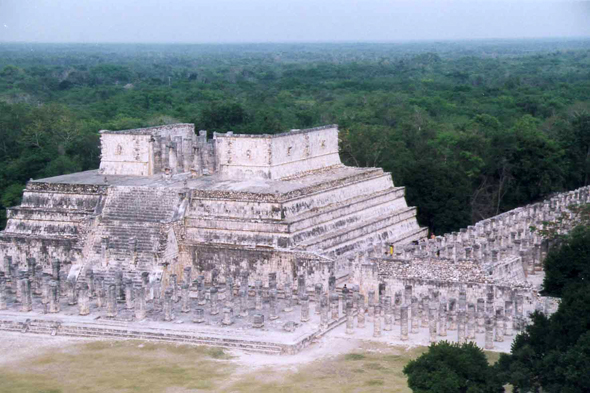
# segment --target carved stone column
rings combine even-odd
[[[106,309],[106,318],[116,318],[118,309],[117,304],[117,295],[121,293],[117,291],[117,286],[118,285],[114,284],[109,285],[107,290]]]
[[[140,321],[146,318],[146,288],[143,284],[142,286],[135,288],[135,304],[134,308],[135,314],[135,318]]]
[[[335,293],[330,294],[330,299],[331,319],[334,320],[338,320],[339,318],[339,295]]]
[[[49,286],[49,308],[48,312],[51,313],[58,313],[60,310],[59,285],[57,280],[54,279],[50,281]]]
[[[469,303],[467,307],[468,307],[467,316],[467,339],[470,340],[474,340],[475,338],[475,327],[476,323],[475,312],[475,306],[473,303]]]
[[[41,302],[45,307],[49,304],[50,292],[50,288],[49,284],[51,279],[51,275],[47,274],[44,274],[42,280]]]
[[[457,304],[456,299],[452,298],[449,301],[448,322],[448,330],[451,331],[457,330]]]
[[[365,295],[359,294],[359,298],[358,307],[357,312],[358,310],[357,319],[357,327],[360,328],[365,328],[365,314],[366,310],[364,296]]]
[[[381,337],[381,311],[380,306],[375,306],[374,313],[374,326],[373,337],[377,338]]]
[[[355,334],[354,333],[354,321],[353,308],[353,304],[351,301],[347,302],[346,303],[345,311],[346,313],[346,329],[345,333],[349,335]]]
[[[260,280],[256,280],[255,283],[255,309],[258,311],[262,310],[262,304],[263,306],[262,299],[262,281]]]
[[[447,335],[447,305],[446,300],[442,302],[441,302],[439,306],[439,326],[438,333],[440,337],[446,337]]]
[[[409,325],[408,316],[408,306],[404,304],[404,305],[401,306],[400,311],[400,325],[401,340],[403,341],[407,341],[409,337],[408,336],[408,323]]]
[[[189,266],[188,266],[183,269],[183,280],[182,284],[184,285],[185,284],[190,286],[191,282],[191,274],[192,268]]]
[[[210,303],[211,301],[210,310],[210,314],[213,315],[217,315],[219,312],[218,297],[218,293],[217,288],[213,287],[214,288],[210,288]]]
[[[524,300],[522,295],[516,295],[515,298],[515,315],[516,327],[520,332],[524,328],[523,309],[523,302]]]
[[[230,307],[224,307],[223,312],[223,316],[222,325],[228,326],[233,324],[233,309]]]
[[[169,286],[172,290],[172,301],[175,303],[179,301],[180,299],[178,291],[178,279],[176,274],[171,274],[169,278],[170,278],[169,282]]]
[[[4,273],[4,277],[7,283],[10,278],[11,278],[12,270],[12,257],[5,254],[3,263]]]
[[[21,282],[22,301],[21,310],[23,312],[28,312],[32,311],[32,300],[31,281],[26,276]]]
[[[241,277],[240,288],[245,288],[246,291],[248,291],[249,285],[249,273],[247,270],[243,270],[242,272],[241,270]]]
[[[205,305],[206,303],[205,282],[204,284],[205,278],[205,277],[201,275],[197,277],[198,302],[198,305],[201,306]]]
[[[0,277],[0,310],[6,310],[7,308],[7,291],[6,280],[4,276]]]
[[[477,321],[476,332],[479,333],[484,333],[485,331],[485,301],[483,298],[479,298],[478,300],[477,298]]]
[[[88,298],[92,298],[96,296],[96,292],[94,274],[93,270],[90,268],[88,268],[85,273],[86,279],[86,281],[88,285]]]
[[[260,329],[264,327],[264,315],[262,314],[254,314],[253,317],[253,321],[252,325],[254,329],[255,328]]]
[[[104,285],[104,278],[100,277],[95,281],[96,289],[97,303],[97,307],[100,308],[104,307],[106,302],[106,293]]]
[[[125,297],[126,309],[131,310],[134,308],[134,304],[135,304],[133,295],[134,295],[133,281],[131,279],[127,279],[126,281],[125,279]]]
[[[419,305],[418,300],[414,295],[411,299],[411,333],[416,335],[419,331],[420,318],[419,311]]]
[[[34,274],[33,293],[34,295],[38,296],[42,295],[43,282],[43,278],[44,274],[43,271],[43,267],[40,265],[36,265]]]
[[[234,295],[234,284],[233,277],[229,274],[226,278],[226,283],[225,281],[226,287],[226,294],[225,303],[226,307],[232,308],[233,307]]]
[[[319,283],[315,285],[315,314],[320,314],[321,312],[321,302],[320,300],[322,295],[323,287],[321,283]]]
[[[123,278],[123,273],[120,269],[115,272],[115,284],[114,282],[115,287],[116,301],[124,301],[125,297],[124,285]]]
[[[421,327],[426,328],[430,327],[429,326],[428,317],[429,307],[428,305],[429,301],[428,297],[422,297],[420,304],[421,320],[421,324],[420,322]]]
[[[78,294],[79,302],[79,315],[84,316],[89,315],[90,313],[90,308],[89,291],[89,287],[87,283],[81,283],[79,289],[79,296]]]
[[[293,310],[293,300],[292,283],[288,280],[285,284],[284,289],[284,293],[286,304],[284,310],[286,312],[292,312]],[[316,311],[319,311],[319,298],[316,298]]]
[[[504,340],[504,316],[503,309],[501,308],[497,308],[496,311],[496,328],[495,341],[498,342],[503,342]]]
[[[306,294],[306,284],[305,275],[301,274],[298,277],[298,299],[301,299],[304,294]]]
[[[78,294],[75,281],[73,280],[67,280],[67,287],[68,301],[68,305],[72,306],[73,305],[77,305],[78,303]]]
[[[52,275],[54,280],[59,280],[61,276],[60,277],[61,264],[59,260],[55,259],[52,263]]]
[[[301,322],[307,322],[310,320],[309,311],[309,297],[307,294],[303,294],[300,298],[301,310]]]
[[[367,318],[369,322],[372,322],[375,314],[375,291],[373,290],[369,290],[368,295],[368,309]]]
[[[398,325],[400,324],[401,316],[400,312],[403,299],[401,291],[399,291],[395,293],[394,302],[393,306],[394,306],[393,312],[394,314],[394,322],[397,326]]]
[[[413,290],[413,286],[411,285],[406,285],[404,291],[404,298],[402,304],[408,305],[411,304]]]
[[[201,323],[205,322],[205,310],[202,308],[196,308],[194,312],[193,321],[195,323]]]
[[[505,301],[505,320],[504,335],[507,336],[512,336],[513,334],[513,302],[511,301]]]
[[[494,337],[494,327],[492,315],[486,314],[485,321],[485,349],[493,349],[494,347],[493,341]]]
[[[327,295],[326,294],[322,294],[321,299],[321,326],[323,330],[327,329],[328,328],[330,319],[329,314],[329,300]]]
[[[393,322],[394,314],[392,308],[391,301],[391,297],[387,295],[384,299],[384,330],[387,331],[392,331],[393,329]]]
[[[181,312],[184,313],[188,313],[191,311],[190,306],[190,299],[189,286],[186,282],[182,284],[181,293],[182,298],[181,307]]]
[[[153,293],[153,309],[156,311],[160,311],[163,309],[162,294],[162,285],[161,280],[160,278],[156,278],[153,283],[152,287]]]
[[[169,288],[165,291],[164,296],[164,320],[167,321],[171,321],[174,319],[173,310],[173,288]]]
[[[149,293],[151,292],[150,286],[150,282],[149,273],[147,272],[142,272],[141,277],[141,285],[144,289],[144,295],[146,303],[151,300],[153,296]]]
[[[437,339],[437,307],[436,303],[430,301],[429,306],[428,313],[429,333],[430,343],[435,343]]]
[[[458,343],[463,345],[466,341],[466,334],[465,329],[466,331],[465,315],[466,313],[464,309],[459,309],[459,310],[457,314],[457,331]]]
[[[269,296],[269,318],[270,320],[274,320],[278,319],[277,308],[277,290],[275,289],[270,289]]]
[[[239,295],[240,299],[240,316],[243,317],[247,317],[248,315],[248,291],[246,287],[242,286],[240,289]]]
[[[268,282],[269,290],[277,289],[277,274],[274,272],[268,274]]]
[[[22,291],[23,281],[25,277],[25,273],[24,271],[20,271],[19,273],[18,271],[18,276],[12,281],[16,283],[15,290],[15,303],[22,303]]]

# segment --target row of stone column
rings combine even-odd
[[[525,206],[479,222],[475,225],[422,242],[418,245],[409,245],[396,249],[395,253],[397,258],[404,259],[411,259],[416,257],[443,258],[458,260],[465,259],[473,259],[492,264],[509,256],[522,256],[525,262],[528,274],[534,274],[535,266],[539,266],[543,259],[545,251],[541,236],[535,231],[530,231],[531,227],[543,228],[543,222],[554,220],[563,213],[569,213],[568,207],[573,204],[587,203],[590,199],[588,186],[577,190],[561,194],[543,202]],[[564,227],[559,230],[565,233],[574,226],[575,222],[564,221]]]
[[[191,313],[190,284],[191,273],[190,268],[185,269],[180,291],[175,274],[170,276],[169,285],[161,299],[160,281],[156,280],[150,284],[148,274],[143,272],[141,285],[135,285],[131,279],[125,280],[121,271],[116,272],[113,283],[107,285],[102,277],[95,278],[91,269],[85,273],[86,281],[78,284],[73,281],[62,280],[66,283],[65,288],[61,287],[60,265],[57,261],[53,266],[53,275],[44,275],[39,293],[46,312],[53,313],[61,312],[60,298],[66,295],[68,305],[73,306],[78,305],[80,315],[88,315],[90,311],[90,301],[95,298],[97,308],[106,308],[106,317],[115,318],[118,313],[118,303],[123,303],[127,310],[133,309],[137,319],[144,319],[146,315],[146,303],[153,302],[153,311],[162,312],[166,321],[171,321],[174,317],[174,303],[181,302],[181,313]],[[194,283],[197,290],[197,307],[194,311],[193,322],[200,323],[205,320],[205,305],[208,305],[209,315],[218,315],[222,306],[224,315],[222,323],[227,325],[232,324],[236,305],[240,316],[247,317],[250,309],[255,310],[254,318],[256,326],[263,326],[264,316],[261,312],[263,307],[263,290],[261,281],[255,281],[254,296],[249,296],[249,290],[247,273],[243,272],[237,296],[234,296],[235,289],[231,277],[227,279],[224,286],[205,288],[204,277],[200,275]],[[309,321],[309,297],[306,290],[304,275],[298,278],[298,293],[294,300],[292,287],[288,282],[284,288],[285,305],[280,311],[278,307],[278,293],[276,287],[276,275],[272,273],[269,279],[270,289],[264,291],[270,319],[277,319],[279,311],[292,312],[295,301],[300,304],[301,322]],[[28,311],[32,310],[31,282],[26,275],[16,291],[20,300],[22,287],[24,301],[21,310]],[[10,289],[6,287],[7,281],[2,275],[0,279],[0,308],[6,308]],[[223,291],[223,299],[218,295]]]
[[[493,348],[493,342],[503,342],[505,336],[512,336],[515,330],[520,330],[524,326],[523,309],[523,296],[517,295],[513,301],[506,301],[503,307],[496,307],[493,292],[487,292],[487,299],[479,298],[476,303],[468,303],[465,291],[460,291],[458,299],[451,299],[447,302],[446,298],[439,298],[437,291],[420,299],[415,296],[411,296],[411,288],[406,288],[408,302],[397,293],[393,302],[391,296],[380,296],[376,298],[374,290],[369,291],[366,311],[362,301],[357,314],[357,327],[365,328],[365,320],[374,323],[374,337],[380,337],[383,331],[392,331],[394,325],[400,325],[400,336],[402,340],[408,340],[408,333],[413,334],[419,333],[420,328],[428,328],[430,341],[435,343],[438,337],[446,337],[449,331],[457,331],[457,342],[463,343],[469,340],[475,340],[476,333],[485,333],[485,348],[489,349]],[[347,304],[346,308],[347,312],[346,334],[354,334],[354,319],[352,311],[352,304]]]

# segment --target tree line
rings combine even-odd
[[[96,168],[99,162],[98,129],[114,130],[187,121],[211,132],[271,133],[332,123],[340,124],[341,154],[347,165],[378,166],[392,173],[395,184],[406,186],[408,203],[418,207],[420,223],[439,235],[559,191],[586,185],[590,180],[590,41],[491,41],[456,43],[384,44],[161,45],[0,45],[0,212],[18,203],[26,180]]]

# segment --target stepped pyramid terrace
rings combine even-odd
[[[528,229],[569,211],[569,206],[588,202],[588,188],[557,195],[544,202],[516,209],[436,239],[426,239],[427,229],[418,226],[415,207],[407,207],[403,187],[395,187],[391,175],[378,168],[347,167],[340,162],[337,127],[333,125],[270,135],[240,135],[215,132],[209,140],[205,131],[196,134],[192,124],[178,124],[122,131],[101,131],[101,164],[97,170],[35,180],[27,183],[21,205],[9,209],[7,226],[0,237],[0,330],[53,334],[171,340],[239,348],[268,353],[295,353],[327,333],[351,335],[378,340],[426,344],[452,334],[459,341],[472,340],[489,349],[508,350],[514,333],[525,325],[533,309],[555,310],[555,302],[538,295],[547,241]]]
[[[419,227],[415,218],[416,210],[406,205],[403,188],[394,186],[390,175],[377,168],[353,168],[342,165],[338,152],[338,131],[335,125],[274,135],[252,135],[214,134],[212,140],[207,140],[205,131],[196,137],[192,123],[167,126],[121,131],[101,131],[102,159],[98,170],[31,181],[26,187],[21,206],[10,209],[8,226],[1,236],[0,254],[22,265],[31,257],[48,273],[53,260],[59,260],[75,279],[83,278],[88,269],[108,280],[118,270],[139,284],[142,271],[167,282],[170,273],[180,275],[185,267],[193,267],[193,278],[217,268],[222,276],[241,270],[252,272],[252,280],[264,279],[271,272],[277,273],[279,282],[305,271],[312,282],[327,282],[328,272],[335,268],[337,277],[348,275],[347,256],[384,242],[403,244],[424,237],[427,230]]]

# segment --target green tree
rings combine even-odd
[[[545,271],[545,275],[543,283],[543,293],[549,296],[561,297],[568,286],[582,282],[590,284],[590,226],[580,225],[573,230],[568,236],[566,241],[557,248],[551,249],[544,262]]]
[[[408,377],[408,385],[414,393],[491,393],[504,391],[502,384],[498,381],[482,350],[473,343],[459,344],[444,341],[430,345],[428,351],[416,359],[411,361],[405,366],[403,371]]]
[[[583,358],[588,351],[590,324],[590,286],[585,283],[570,284],[565,292],[557,312],[549,317],[540,313],[533,313],[532,318],[532,324],[526,327],[524,332],[518,335],[513,343],[510,355],[502,354],[497,365],[497,374],[499,379],[514,386],[514,392],[530,392],[569,393],[590,391],[590,362]]]
[[[240,103],[230,102],[225,102],[223,103],[215,103],[207,107],[202,110],[199,125],[200,128],[212,131],[224,132],[229,130],[233,130],[235,126],[241,126],[246,120],[247,116],[245,111]]]
[[[550,316],[539,313],[532,314],[532,323],[526,327],[524,332],[518,335],[513,343],[510,355],[502,354],[497,366],[498,377],[503,381],[512,384],[515,392],[532,392],[569,393],[590,391],[590,363],[588,355],[590,348],[590,228],[582,224],[574,229],[563,241],[561,245],[550,252],[545,261],[545,277],[543,285],[545,294],[562,297],[557,312]]]

